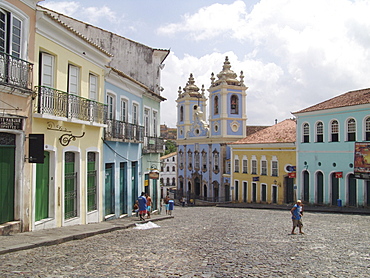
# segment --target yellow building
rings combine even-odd
[[[31,203],[32,230],[103,221],[102,189],[104,173],[102,149],[103,149],[103,130],[105,126],[106,108],[104,104],[104,83],[105,67],[109,62],[111,55],[43,10],[37,11],[34,73],[39,73],[35,75],[34,82],[36,86],[33,104],[33,112],[32,129],[34,134],[44,134],[44,162],[35,164],[32,168]]]
[[[288,119],[269,127],[261,130],[233,143],[229,144],[231,151],[231,170],[232,200],[236,202],[261,203],[269,204],[274,203],[278,204],[294,202],[296,198],[295,183],[296,148],[295,144],[296,136],[296,121]]]

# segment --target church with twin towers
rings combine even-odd
[[[177,101],[177,123],[178,189],[179,197],[185,197],[189,200],[216,202],[226,202],[231,200],[231,179],[230,148],[227,144],[246,137],[246,90],[249,88],[245,86],[243,72],[238,76],[232,69],[227,56],[221,71],[217,75],[211,74],[211,84],[208,90],[208,99],[206,95],[204,85],[200,89],[195,83],[194,75],[190,74],[189,80],[183,89],[179,88]],[[208,122],[206,118],[207,103],[209,103]]]

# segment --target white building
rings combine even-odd
[[[177,152],[175,152],[165,155],[160,158],[161,166],[160,180],[161,192],[161,197],[163,198],[168,194],[166,193],[170,193],[170,189],[177,189]],[[171,196],[172,198],[175,196]]]

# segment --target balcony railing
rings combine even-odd
[[[105,140],[115,140],[127,142],[129,141],[132,142],[143,142],[144,127],[142,126],[137,125],[116,120],[107,120],[107,126],[105,129]]]
[[[104,104],[75,95],[52,88],[44,86],[37,86],[37,97],[35,103],[35,112],[42,114],[47,114],[59,117],[65,117],[71,119],[75,119],[92,122],[103,124],[105,121],[107,108]]]
[[[164,139],[159,137],[151,137],[145,136],[144,139],[143,153],[163,153],[164,151]]]
[[[18,88],[23,91],[33,92],[32,91],[33,68],[33,64],[3,52],[0,52],[0,84],[3,84]]]

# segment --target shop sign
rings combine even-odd
[[[0,117],[0,128],[5,129],[22,130],[23,124],[23,119],[19,118],[12,118]]]

